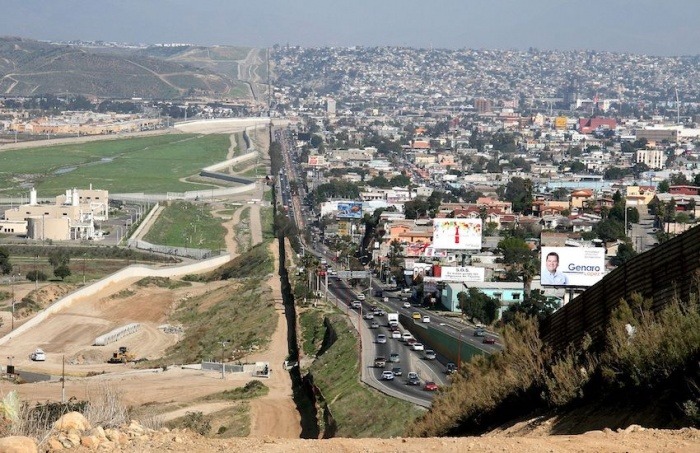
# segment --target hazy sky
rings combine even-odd
[[[532,46],[541,49],[586,49],[664,55],[700,55],[700,0],[345,0],[3,0],[0,4],[0,35],[46,40],[95,40],[148,43],[181,42],[205,45],[233,45],[263,47],[281,44],[312,46],[374,46],[395,45],[412,47],[525,49]]]

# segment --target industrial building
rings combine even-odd
[[[0,233],[22,235],[34,240],[55,240],[60,241],[67,240],[96,239],[100,234],[95,228],[95,221],[103,221],[108,220],[109,212],[108,190],[95,190],[91,188],[80,191],[75,188],[66,190],[65,194],[55,196],[55,204],[41,204],[37,202],[37,193],[33,187],[30,192],[29,203],[8,209],[4,213],[4,218],[0,220]]]

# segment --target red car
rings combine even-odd
[[[496,340],[495,338],[491,337],[484,337],[482,341],[485,344],[495,344]]]
[[[438,386],[435,382],[429,381],[431,382],[426,382],[425,387],[424,385],[424,390],[429,391],[436,391],[438,390]]]

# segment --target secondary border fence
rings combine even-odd
[[[612,313],[617,307],[621,299],[630,300],[632,293],[637,293],[646,299],[652,299],[652,311],[658,311],[678,297],[683,301],[698,289],[697,273],[700,266],[700,227],[696,227],[648,251],[637,256],[614,270],[575,299],[541,322],[540,327],[540,335],[545,343],[557,349],[562,349],[571,344],[578,344],[586,332],[596,341],[602,340]]]
[[[137,249],[175,256],[195,259],[200,260],[210,258],[215,256],[219,256],[225,252],[218,250],[200,249],[188,247],[179,247],[164,245],[152,244],[146,241],[141,240],[137,240],[132,243]]]

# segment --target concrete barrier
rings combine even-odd
[[[162,277],[167,278],[204,272],[215,269],[231,260],[231,254],[225,254],[208,260],[182,265],[159,268],[143,265],[132,265],[118,271],[88,286],[83,287],[61,298],[31,319],[0,339],[0,345],[4,344],[13,337],[21,334],[43,322],[49,315],[57,313],[69,307],[77,300],[98,295],[111,285],[119,283],[128,279],[150,277]]]

